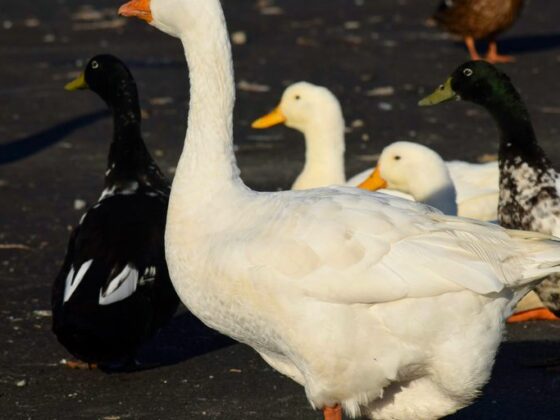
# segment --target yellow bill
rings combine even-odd
[[[426,97],[419,102],[419,106],[431,106],[439,104],[445,102],[453,100],[458,100],[459,96],[453,90],[451,86],[451,78],[449,78],[444,84],[439,86],[432,94]]]
[[[376,191],[387,187],[387,182],[383,179],[381,175],[379,166],[377,166],[372,174],[363,182],[358,186],[358,188],[370,191]]]
[[[65,90],[70,91],[74,91],[79,90],[88,89],[89,87],[85,79],[85,74],[81,73],[76,79],[72,81],[65,85]]]
[[[252,124],[252,128],[257,129],[263,129],[271,127],[276,125],[286,123],[286,117],[282,112],[279,107],[278,107],[268,114],[256,120]]]

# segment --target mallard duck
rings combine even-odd
[[[182,41],[190,72],[190,105],[185,145],[172,187],[166,231],[166,254],[172,280],[184,304],[207,325],[254,348],[270,365],[302,385],[312,406],[322,410],[326,420],[341,420],[343,408],[353,418],[361,413],[376,419],[422,419],[443,417],[469,404],[489,378],[494,358],[504,330],[504,319],[521,296],[541,278],[560,271],[560,243],[547,235],[507,230],[495,225],[449,216],[423,204],[347,187],[322,188],[302,191],[258,192],[249,189],[241,180],[233,148],[233,113],[235,90],[229,35],[219,0],[134,0],[120,7],[121,15],[138,17]]]
[[[292,85],[286,89],[278,106],[270,113],[254,121],[252,127],[256,129],[264,129],[280,124],[284,124],[303,133],[306,141],[306,156],[304,168],[291,189],[300,190],[336,185],[358,186],[371,174],[371,170],[365,170],[346,181],[344,165],[345,135],[345,126],[343,114],[339,101],[333,93],[326,88],[306,82],[300,82]],[[459,215],[486,221],[496,220],[498,197],[498,167],[497,162],[482,164],[476,164],[458,161],[444,162],[455,186]],[[409,194],[398,194],[390,187],[381,192],[412,199]],[[424,187],[435,188],[428,179],[424,179]]]
[[[464,64],[454,71],[450,78],[431,95],[419,103],[424,106],[433,105],[455,99],[460,99],[474,103],[483,107],[489,112],[497,123],[500,134],[499,161],[500,169],[500,194],[498,214],[499,224],[507,228],[527,230],[560,236],[560,197],[558,189],[559,175],[554,169],[546,155],[538,144],[529,113],[522,99],[507,75],[489,63],[472,61]],[[539,285],[536,290],[543,302],[556,316],[543,309],[525,314],[517,320],[536,319],[555,319],[560,313],[560,278],[550,278]]]
[[[505,63],[514,61],[514,57],[499,55],[496,41],[496,37],[501,33],[510,28],[519,16],[523,8],[524,0],[442,0],[434,17],[435,21],[446,30],[463,38],[473,61],[482,59],[476,49],[476,40],[489,39],[489,48],[486,58],[491,63]]]
[[[136,85],[131,73],[119,59],[109,55],[100,55],[91,59],[82,75],[65,87],[70,91],[88,88],[99,95],[111,109],[114,119],[114,134],[110,149],[104,189],[98,202],[88,209],[72,232],[63,266],[54,283],[52,296],[53,330],[61,344],[74,356],[83,362],[69,362],[70,367],[84,367],[83,363],[111,368],[132,367],[137,349],[175,314],[179,301],[170,280],[164,254],[164,232],[170,185],[148,152],[141,135],[141,117]]]

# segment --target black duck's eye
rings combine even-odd
[[[463,74],[467,77],[471,77],[473,74],[474,73],[472,69],[468,68],[466,68],[463,70]]]
[[[397,161],[401,160],[401,156],[397,155],[395,157],[394,155],[394,160]]]
[[[294,99],[299,101],[301,98],[301,96],[300,95],[296,95],[295,97],[296,98]]]
[[[99,67],[99,63],[97,61],[93,61],[91,64],[91,68],[94,69],[98,69]]]

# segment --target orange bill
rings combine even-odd
[[[383,179],[381,175],[379,166],[377,166],[371,176],[359,185],[358,188],[370,191],[376,191],[387,187],[387,182]]]
[[[256,120],[252,124],[252,128],[257,129],[263,129],[271,127],[276,125],[286,123],[286,117],[282,112],[279,107],[278,107],[268,114]]]
[[[151,10],[150,5],[151,0],[132,0],[125,4],[120,7],[118,11],[119,15],[127,17],[136,17],[149,23],[152,22],[153,18]]]

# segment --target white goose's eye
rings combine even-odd
[[[296,98],[294,99],[299,101],[301,98],[301,96],[300,95],[296,95],[295,97]]]
[[[97,61],[93,61],[91,64],[91,68],[96,69],[100,68],[99,67],[99,63]]]
[[[466,68],[463,70],[463,74],[468,77],[471,77],[473,74],[474,73],[472,69],[468,68]]]

